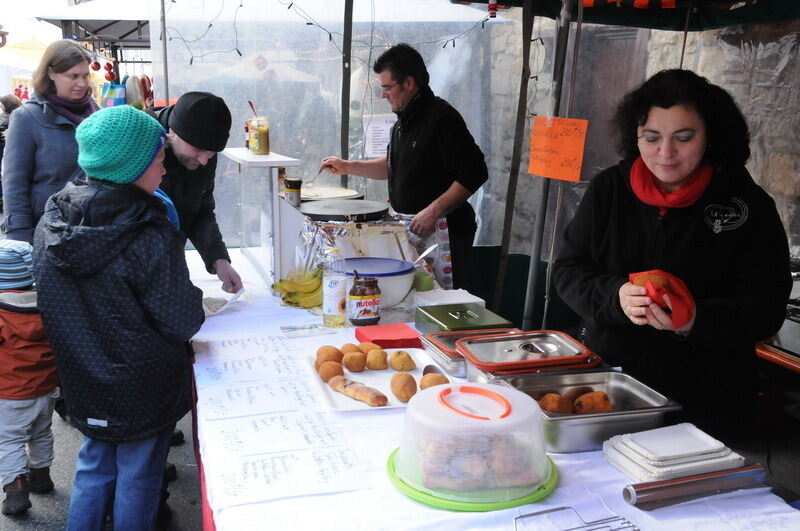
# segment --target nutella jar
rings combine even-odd
[[[380,319],[380,301],[381,293],[378,284],[378,279],[373,277],[362,277],[356,276],[348,297],[348,314],[351,324],[355,326],[364,326],[377,324]]]

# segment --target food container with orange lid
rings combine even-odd
[[[462,339],[485,335],[504,335],[520,333],[518,328],[498,328],[489,330],[475,330],[440,332],[435,332],[420,336],[420,340],[426,350],[436,362],[440,366],[450,375],[465,378],[467,374],[466,362],[461,354],[456,349],[456,341]]]
[[[551,452],[578,452],[600,450],[604,441],[615,435],[653,429],[663,425],[667,413],[681,409],[679,404],[627,374],[611,370],[589,370],[585,371],[545,371],[506,377],[493,382],[519,390],[537,400],[549,393],[558,393],[565,397],[572,393],[577,397],[582,393],[600,391],[606,393],[610,401],[611,411],[587,413],[558,413],[542,410],[547,450]]]
[[[493,380],[520,374],[550,370],[583,369],[595,367],[602,362],[601,358],[569,335],[559,331],[544,330],[523,332],[511,335],[486,335],[456,340],[456,350],[466,359],[467,377],[469,381],[494,383]]]
[[[387,471],[391,480],[399,490],[413,499],[444,509],[467,511],[484,511],[508,508],[534,502],[544,498],[554,489],[557,482],[557,470],[546,454],[541,412],[537,402],[526,394],[509,387],[481,384],[450,384],[430,387],[420,391],[408,402],[400,447],[392,453],[387,464]]]

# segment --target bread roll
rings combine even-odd
[[[338,375],[333,377],[328,381],[328,385],[333,389],[352,398],[366,403],[372,407],[384,406],[388,404],[388,398],[379,391],[360,383],[343,377]]]
[[[393,394],[402,402],[407,402],[417,391],[417,385],[412,375],[405,372],[399,372],[392,375],[391,382],[391,389]]]
[[[432,386],[446,384],[450,383],[448,379],[444,374],[438,373],[430,373],[423,375],[420,381],[420,389],[425,389]]]
[[[357,345],[350,343],[346,343],[341,347],[341,351],[344,353],[351,351],[360,351],[359,347]]]
[[[327,358],[333,361],[341,362],[341,360],[344,352],[332,345],[325,345],[318,348],[316,352],[317,358],[325,355],[330,357]]]
[[[416,365],[413,359],[408,352],[400,350],[402,351],[397,351],[391,354],[389,358],[389,364],[391,368],[397,371],[410,371],[415,369]]]
[[[612,404],[607,394],[602,391],[595,391],[581,396],[574,402],[574,409],[575,413],[582,413],[603,412],[612,411]]]
[[[548,393],[541,398],[538,402],[540,407],[545,410],[551,412],[556,413],[569,414],[573,412],[573,404],[558,393]]]
[[[367,354],[360,351],[348,351],[343,358],[343,364],[345,368],[352,372],[361,372],[365,369],[367,362]]]
[[[334,376],[339,375],[343,375],[343,369],[341,364],[336,362],[330,361],[325,361],[320,365],[319,370],[319,375],[323,381],[327,382]]]
[[[361,351],[365,353],[369,353],[370,350],[381,349],[383,348],[381,346],[371,342],[363,342],[358,345],[358,347]]]
[[[367,353],[367,357],[366,364],[367,368],[373,370],[382,370],[388,368],[387,358],[387,354],[384,350],[380,349],[373,349]]]

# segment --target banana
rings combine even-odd
[[[289,274],[288,278],[282,279],[272,285],[273,290],[286,294],[289,293],[312,293],[321,285],[322,279],[322,274],[320,269],[316,268],[310,272],[304,272],[301,274],[295,271]]]
[[[322,290],[320,285],[319,289],[318,289],[310,293],[299,296],[296,300],[299,305],[304,308],[309,308],[321,305],[322,303]]]

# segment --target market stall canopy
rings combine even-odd
[[[122,2],[118,0],[96,0],[76,5],[59,8],[51,8],[48,12],[36,17],[40,20],[48,22],[62,28],[65,37],[81,41],[100,43],[100,46],[111,44],[124,46],[126,48],[150,48],[149,22],[150,18],[149,2],[133,1]]]
[[[800,1],[794,0],[583,0],[584,10],[584,22],[664,30],[695,31],[719,28],[733,25],[763,23],[787,20],[800,19]],[[533,15],[557,19],[562,6],[562,0],[535,0],[532,4]],[[501,5],[521,7],[524,0],[507,0]],[[693,9],[686,29],[687,8]],[[479,0],[475,3],[494,3]]]
[[[29,73],[35,70],[47,45],[41,41],[35,38],[31,38],[11,44],[5,46],[0,49],[0,65],[8,67],[17,70],[22,70]]]

